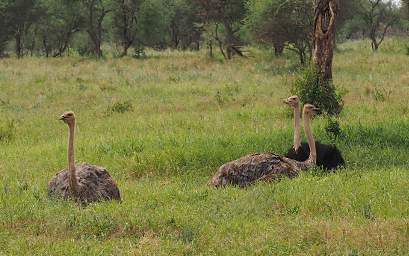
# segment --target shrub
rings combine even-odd
[[[310,67],[301,70],[299,75],[295,82],[293,87],[292,92],[300,97],[302,104],[309,103],[313,104],[321,109],[322,113],[326,113],[330,115],[338,115],[341,111],[343,106],[342,97],[336,90],[331,80],[325,84],[320,83],[316,73],[317,73],[315,68]]]
[[[329,116],[328,117],[327,122],[325,126],[325,131],[328,137],[333,141],[337,140],[339,138],[344,136],[343,132],[340,126],[339,122],[336,118]]]
[[[392,90],[390,89],[386,90],[386,89],[379,88],[375,88],[373,91],[372,96],[375,101],[382,102],[386,101],[390,96],[392,94]]]
[[[129,101],[125,101],[123,102],[118,102],[114,104],[109,108],[109,112],[118,113],[123,113],[133,111],[133,106],[131,102]]]
[[[0,142],[7,142],[13,139],[14,137],[15,125],[14,121],[7,121],[5,122],[0,124]]]
[[[143,45],[139,44],[134,48],[134,53],[133,57],[137,59],[144,59],[148,56],[146,56],[145,47]]]

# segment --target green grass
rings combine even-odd
[[[204,58],[202,53],[163,52],[142,61],[129,58],[98,61],[75,57],[58,59],[0,59],[0,255],[267,255],[307,255],[324,254],[347,255],[409,255],[409,105],[409,57],[405,55],[404,43],[396,39],[388,39],[377,54],[371,53],[367,42],[347,42],[339,46],[335,56],[334,71],[335,84],[345,92],[345,107],[339,120],[344,135],[337,142],[347,162],[347,168],[336,173],[324,174],[318,171],[304,173],[298,178],[277,183],[261,183],[246,189],[233,188],[215,189],[206,186],[207,181],[222,163],[252,152],[271,151],[282,154],[292,143],[292,124],[290,112],[280,100],[289,95],[295,76],[293,72],[296,59],[273,59],[262,57],[262,51],[255,51],[255,58],[239,59],[225,63]],[[56,118],[65,110],[74,110],[77,116],[76,160],[105,166],[118,183],[123,197],[123,203],[101,203],[82,208],[71,202],[56,202],[47,198],[46,185],[54,174],[65,167],[67,127]],[[323,142],[331,142],[325,131],[326,120],[320,117],[313,120],[313,129],[316,138]]]

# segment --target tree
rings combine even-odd
[[[0,5],[0,56],[1,58],[4,54],[5,49],[8,41],[9,41],[12,36],[12,32],[10,28],[11,26],[10,21],[10,17],[8,17],[7,12],[8,4],[7,6],[6,2],[1,2]]]
[[[84,10],[84,15],[86,30],[88,34],[92,45],[90,50],[92,51],[94,55],[98,58],[102,57],[103,53],[101,47],[103,39],[103,22],[107,15],[109,13],[113,10],[112,7],[112,2],[109,0],[81,0]]]
[[[80,5],[78,1],[66,0],[49,0],[45,1],[47,8],[46,15],[40,19],[38,26],[38,33],[43,46],[43,50],[46,56],[51,56],[55,57],[62,56],[67,49],[73,36],[77,32],[79,32],[82,27],[83,19],[78,11],[80,9]]]
[[[381,0],[368,0],[362,2],[361,12],[361,16],[366,26],[367,34],[371,41],[371,46],[373,51],[377,51],[379,47],[382,43],[389,28],[396,24],[399,20],[399,15],[392,2],[393,1],[384,2]]]
[[[402,4],[404,12],[404,14],[408,20],[409,18],[409,0],[402,0]]]
[[[8,24],[13,35],[15,40],[15,51],[18,58],[21,58],[23,55],[24,46],[23,41],[25,36],[29,30],[31,26],[37,22],[44,13],[44,10],[41,6],[39,0],[4,0],[6,16],[6,18],[9,22]]]
[[[197,14],[200,18],[202,23],[202,27],[207,33],[208,37],[209,49],[212,49],[213,40],[217,41],[220,51],[225,59],[230,59],[234,52],[241,54],[240,50],[235,46],[242,44],[238,34],[243,24],[243,20],[245,16],[246,8],[246,0],[193,0],[193,4],[196,6]]]
[[[338,114],[341,110],[341,106],[336,94],[334,86],[332,82],[332,69],[333,53],[335,46],[336,19],[339,11],[338,0],[317,0],[315,8],[313,42],[313,53],[314,69],[316,73],[317,84],[320,88],[320,92],[324,95],[318,95],[321,102],[317,102],[319,106],[324,108],[325,111],[329,113]]]
[[[255,39],[259,42],[267,44],[272,44],[275,50],[275,55],[281,55],[285,47],[297,53],[301,64],[305,64],[311,51],[312,47],[313,9],[313,1],[295,0],[286,1],[268,0],[263,1],[256,1],[250,2],[248,6],[249,12],[247,20],[247,24],[251,31]]]
[[[122,51],[121,56],[125,56],[128,54],[128,50],[134,43],[136,39],[137,29],[137,17],[140,4],[141,0],[114,0],[113,22],[114,26],[114,35],[115,37],[122,47]]]
[[[202,31],[202,29],[196,25],[201,22],[199,18],[195,12],[195,7],[190,0],[176,0],[172,1],[169,1],[167,5],[170,12],[169,28],[170,40],[170,47],[175,48],[182,49],[193,48],[197,50],[199,49]]]
[[[139,17],[139,21],[137,27],[138,44],[149,46],[159,49],[163,49],[168,46],[169,38],[170,16],[170,10],[168,9],[164,0],[152,0],[148,1],[145,1],[141,4]]]
[[[313,55],[314,63],[317,69],[319,80],[324,84],[328,81],[332,80],[332,70],[333,50],[335,46],[335,21],[337,16],[338,10],[338,5],[337,0],[319,0],[317,4],[315,9],[314,26],[314,35],[313,40],[314,50]]]

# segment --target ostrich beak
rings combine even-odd
[[[64,120],[65,116],[64,118],[64,115],[61,115],[59,119],[58,117],[58,120]]]
[[[283,103],[289,105],[289,103],[288,99],[283,99]]]

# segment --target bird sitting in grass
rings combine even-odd
[[[293,145],[288,151],[285,156],[291,159],[299,161],[305,161],[309,156],[310,151],[307,143],[301,143],[300,108],[300,101],[298,96],[292,96],[287,99],[283,101],[292,108],[294,112],[294,140]],[[331,145],[323,144],[318,141],[315,142],[317,153],[317,160],[316,165],[326,170],[331,170],[346,166],[345,165],[345,162],[339,149],[335,145]]]
[[[318,112],[318,108],[310,104],[305,104],[303,113],[304,121],[304,130],[307,138],[308,144],[311,147],[309,157],[304,161],[298,161],[272,153],[261,153],[248,155],[222,165],[218,170],[209,183],[212,185],[217,187],[229,185],[236,185],[242,187],[250,185],[258,181],[270,181],[277,180],[283,177],[295,178],[301,171],[306,170],[314,166],[316,162],[316,153],[315,142],[310,127],[310,119],[314,113]]]
[[[74,158],[74,142],[75,120],[75,116],[73,112],[69,111],[64,113],[61,117],[60,120],[67,124],[69,129],[68,142],[68,169],[63,170],[56,174],[51,180],[48,185],[48,192],[49,196],[65,199],[71,198],[82,203],[89,203],[104,200],[119,200],[121,199],[119,190],[116,184],[105,168],[86,163],[75,165]]]

